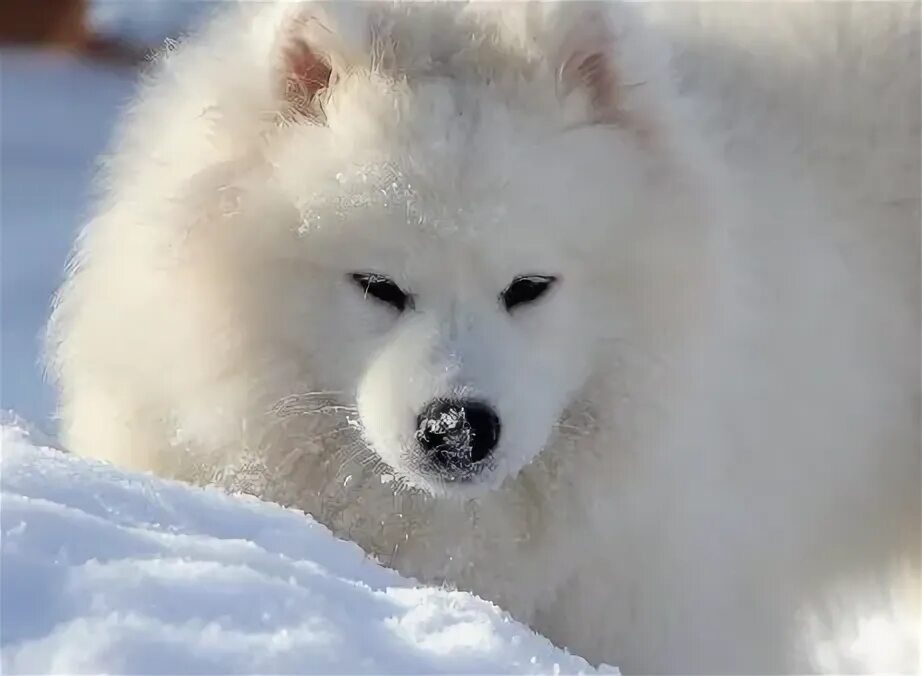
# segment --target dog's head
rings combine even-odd
[[[355,406],[366,441],[382,459],[409,482],[432,492],[468,495],[496,486],[530,462],[549,442],[561,417],[599,368],[612,369],[614,345],[635,344],[642,351],[670,332],[681,333],[691,313],[688,292],[700,271],[703,231],[677,150],[672,149],[670,111],[661,110],[657,68],[641,62],[632,29],[595,4],[372,5],[289,12],[279,33],[275,67],[288,121],[269,149],[274,184],[287,204],[293,205],[300,237],[283,255],[299,262],[274,295],[284,301],[287,343],[302,348],[314,382],[341,393]]]

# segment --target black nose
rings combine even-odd
[[[497,444],[500,432],[500,421],[494,410],[482,402],[439,399],[430,402],[418,417],[416,437],[428,460],[434,468],[457,472],[465,470],[488,456]]]

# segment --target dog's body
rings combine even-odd
[[[917,617],[919,552],[919,96],[918,3],[716,3],[625,7],[581,4],[363,5],[342,4],[234,9],[180,48],[167,53],[129,115],[107,172],[107,195],[80,243],[50,331],[65,443],[78,452],[184,479],[216,481],[302,508],[405,574],[474,590],[583,656],[636,672],[915,669],[919,650],[912,633],[881,651],[861,636],[868,617],[891,639]],[[473,408],[461,408],[461,427],[423,420],[426,406],[444,401],[475,402],[493,416],[491,445],[475,458]],[[465,457],[434,470],[431,438],[461,430],[468,436],[450,447]]]

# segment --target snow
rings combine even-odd
[[[366,558],[356,545],[335,539],[326,529],[303,514],[254,499],[128,473],[35,444],[19,423],[2,426],[0,604],[2,673],[142,672],[147,673],[595,673],[583,659],[562,652],[488,602],[462,592],[416,585]]]

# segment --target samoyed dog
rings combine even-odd
[[[920,63],[919,3],[351,3],[277,2],[226,7],[203,30],[160,54],[124,119],[102,173],[103,196],[80,238],[49,327],[50,369],[59,385],[62,440],[76,452],[190,481],[218,484],[298,507],[405,575],[475,591],[576,653],[635,672],[911,671],[918,668],[920,535],[919,238]]]

